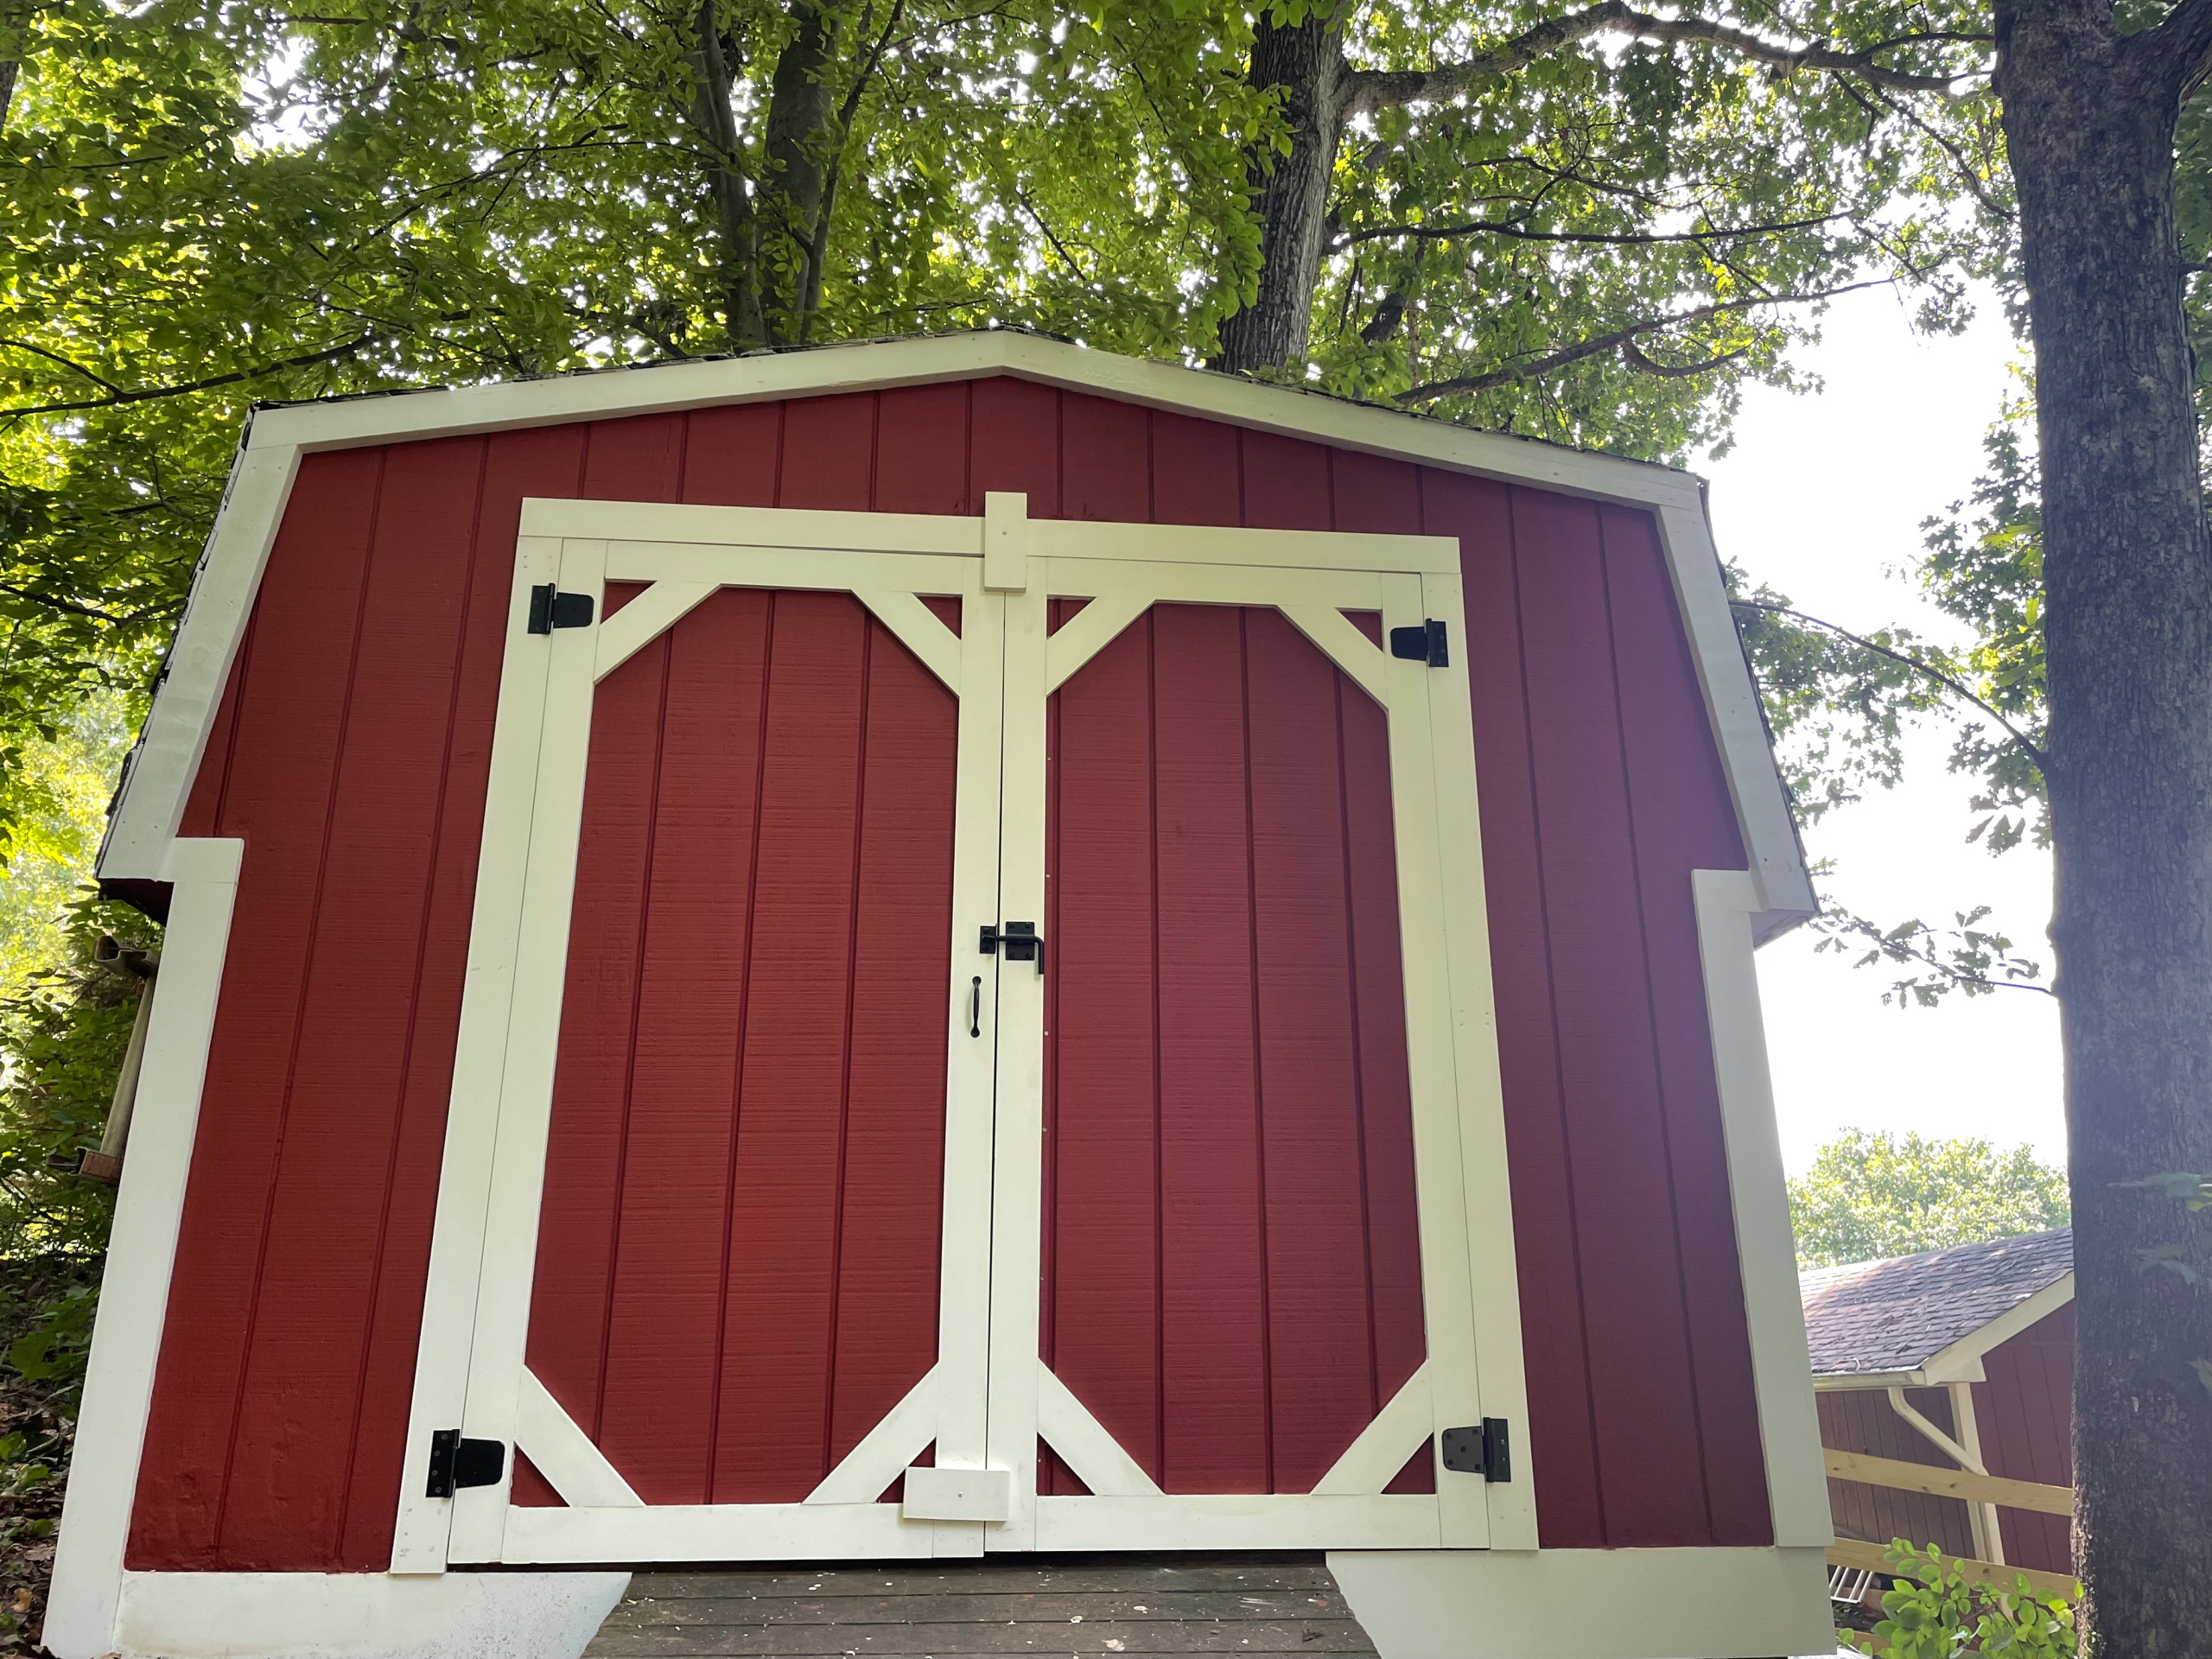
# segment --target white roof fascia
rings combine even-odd
[[[1883,1390],[1891,1388],[1918,1389],[1930,1385],[1924,1372],[1916,1370],[1859,1374],[1815,1374],[1813,1380],[1816,1393]]]
[[[294,447],[253,447],[251,423],[234,461],[207,547],[197,567],[175,639],[156,685],[152,707],[139,741],[127,759],[96,868],[101,879],[162,881],[168,844],[174,839],[191,783],[210,734],[296,470],[299,451]]]
[[[260,410],[250,422],[139,747],[128,765],[98,868],[102,879],[157,880],[245,628],[301,454],[321,450],[1008,374],[1127,403],[1545,489],[1643,508],[1654,512],[1764,913],[1752,918],[1758,939],[1813,913],[1815,903],[1727,601],[1697,479],[1675,468],[1572,449],[1161,362],[1132,359],[1007,330],[888,340]]]
[[[1759,943],[1816,912],[1817,902],[1803,861],[1787,795],[1772,750],[1757,687],[1732,617],[1701,493],[1692,504],[1661,504],[1655,511],[1688,640],[1763,910],[1751,918],[1754,941]]]

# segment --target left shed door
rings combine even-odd
[[[954,979],[954,917],[988,906],[995,881],[1001,602],[982,594],[972,523],[726,510],[702,512],[696,543],[524,536],[518,556],[441,1210],[395,1570],[435,1570],[442,1563],[979,1554],[980,1523],[902,1520],[897,1486],[909,1465],[982,1463],[991,1064],[968,978]],[[428,1497],[430,1437],[451,1428],[513,1448],[497,1484]],[[532,590],[562,593],[567,626],[531,632]]]

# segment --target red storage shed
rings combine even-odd
[[[264,410],[255,417],[111,830],[102,879],[168,918],[45,1639],[57,1654],[575,1654],[639,1564],[980,1556],[986,1552],[1321,1549],[1384,1655],[1771,1656],[1825,1643],[1827,1511],[1751,963],[1754,945],[1813,902],[1691,476],[1009,332],[885,342]]]

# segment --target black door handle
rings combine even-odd
[[[980,1016],[982,978],[979,975],[972,979],[971,1038],[980,1038]]]

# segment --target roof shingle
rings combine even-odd
[[[1880,1261],[1821,1269],[1801,1274],[1801,1292],[1815,1376],[1872,1375],[1916,1370],[1935,1355],[2001,1316],[2071,1271],[2071,1232],[2063,1229]]]

